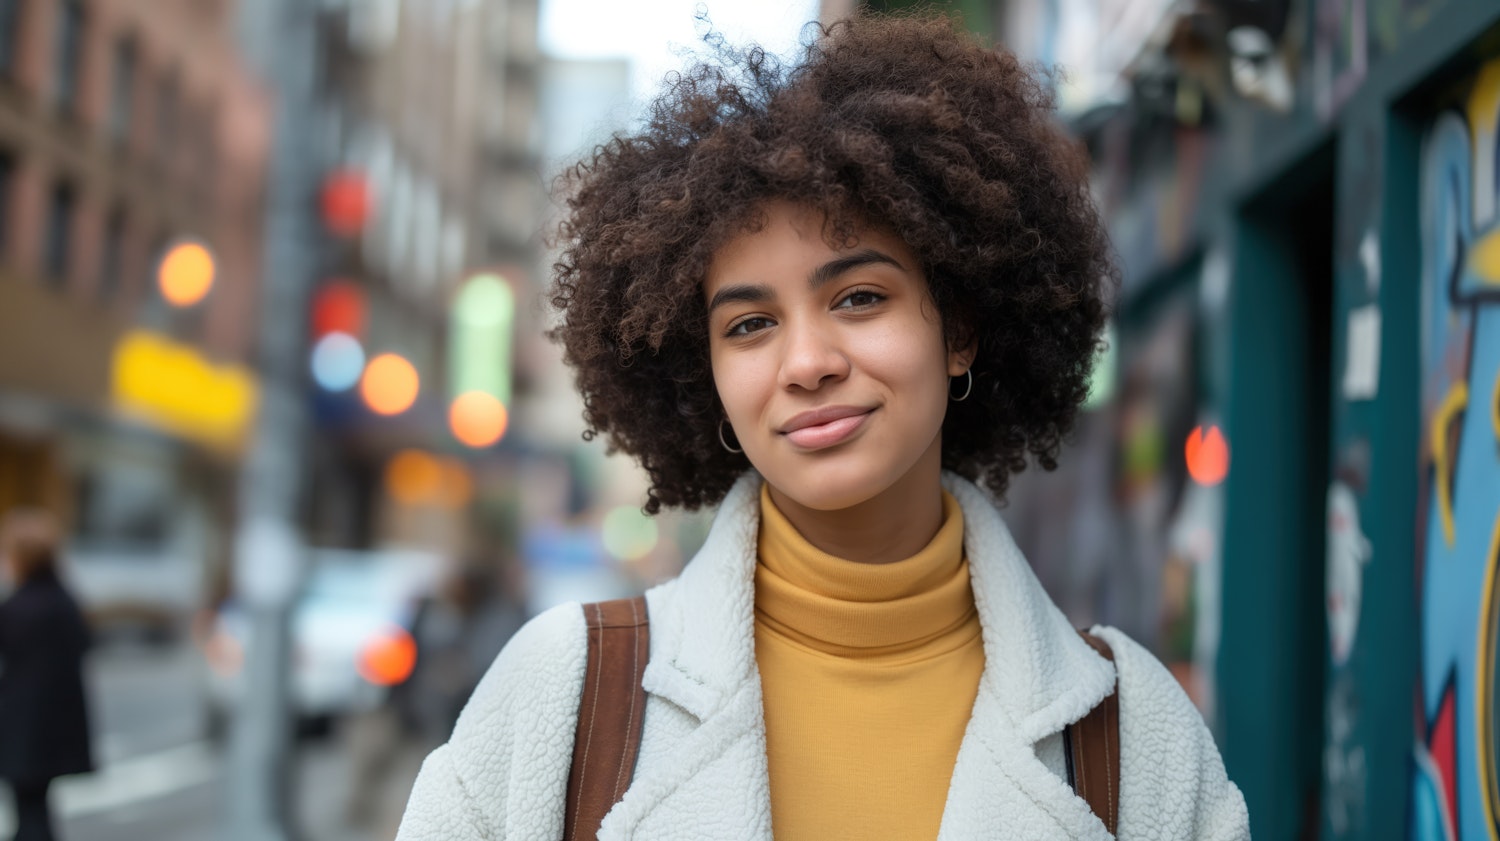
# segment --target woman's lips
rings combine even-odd
[[[845,441],[862,426],[873,410],[839,418],[820,424],[806,426],[784,433],[793,444],[801,448],[813,450],[830,447]]]

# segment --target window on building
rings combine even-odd
[[[65,283],[72,245],[71,238],[76,196],[72,185],[60,183],[53,187],[47,218],[46,237],[44,247],[44,271],[51,282],[59,286]]]
[[[22,0],[0,0],[0,72],[8,75],[13,72],[16,55],[18,32],[19,10]]]
[[[217,145],[218,135],[216,123],[219,111],[211,101],[197,111],[191,136],[195,147],[192,151],[195,169],[193,187],[195,198],[204,212],[211,212],[218,176],[216,170],[218,164]]]
[[[82,0],[63,0],[58,10],[54,59],[54,102],[59,109],[72,110],[76,104],[80,71],[84,22],[84,12]]]
[[[158,153],[163,161],[171,160],[175,147],[175,142],[178,128],[181,91],[178,73],[174,70],[168,72],[161,83],[157,99],[156,130],[156,142]]]
[[[0,252],[5,251],[10,242],[10,226],[12,219],[11,211],[14,176],[16,168],[15,159],[11,153],[7,151],[0,150]]]
[[[126,37],[116,44],[113,60],[109,122],[110,135],[119,144],[127,141],[132,123],[137,59],[137,50],[134,40]]]
[[[144,291],[139,300],[139,310],[136,317],[137,324],[145,328],[165,333],[171,331],[172,309],[163,296],[158,283],[158,273],[161,261],[171,241],[165,234],[158,234],[152,239],[141,287]]]
[[[122,210],[117,209],[110,214],[106,223],[101,258],[101,267],[99,283],[99,297],[101,301],[112,301],[118,294],[122,281],[126,231],[125,215]]]

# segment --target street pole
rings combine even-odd
[[[302,392],[306,337],[306,299],[315,277],[317,253],[314,192],[321,169],[319,140],[317,3],[312,0],[254,0],[262,4],[270,43],[261,69],[275,99],[273,143],[267,195],[266,242],[259,328],[260,406],[241,478],[238,528],[234,546],[234,593],[246,610],[250,628],[243,671],[242,691],[232,724],[228,758],[225,837],[234,841],[286,841],[292,836],[288,820],[291,732],[289,701],[291,608],[302,578],[305,549],[296,519],[304,480],[304,451],[308,427]]]

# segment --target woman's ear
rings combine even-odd
[[[970,326],[966,325],[950,346],[948,353],[948,376],[953,377],[960,376],[970,369],[978,352],[976,331]]]

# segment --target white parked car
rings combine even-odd
[[[430,594],[441,570],[442,558],[434,553],[410,550],[312,550],[310,570],[292,613],[291,706],[300,723],[310,723],[377,707],[393,687],[410,675],[417,653],[411,627],[421,600]],[[202,646],[207,663],[210,730],[220,732],[242,697],[244,652],[250,641],[250,619],[238,604],[231,602],[220,610]]]

